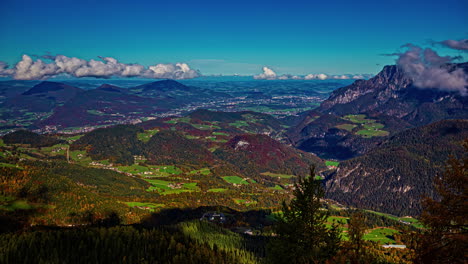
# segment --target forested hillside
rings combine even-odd
[[[468,138],[468,120],[446,120],[429,125],[404,131],[390,138],[377,148],[362,156],[341,163],[336,171],[328,177],[326,181],[327,197],[348,205],[380,211],[398,215],[410,215],[417,216],[421,211],[420,199],[424,195],[434,198],[434,191],[432,180],[443,172],[445,162],[451,155],[460,156],[463,152],[462,142]]]

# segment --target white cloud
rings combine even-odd
[[[434,88],[449,91],[458,91],[463,95],[467,95],[468,77],[466,73],[461,68],[451,71],[443,66],[457,58],[455,58],[448,56],[440,56],[433,50],[428,48],[424,49],[410,44],[406,45],[407,51],[400,54],[397,60],[397,65],[401,67],[409,78],[411,78],[414,86],[421,88]]]
[[[330,78],[335,79],[339,79],[343,80],[350,79],[350,77],[346,75],[335,75]]]
[[[439,42],[439,44],[441,44],[446,47],[458,50],[468,51],[468,39],[463,39],[461,40],[447,40]]]
[[[263,66],[263,73],[258,75],[256,75],[255,74],[254,79],[273,80],[277,78],[277,74],[271,69],[265,66],[264,68]]]
[[[324,80],[328,78],[328,75],[322,73],[320,74],[309,74],[304,77],[305,80],[311,80],[315,79]]]
[[[192,69],[185,63],[178,63],[174,64],[158,64],[154,66],[150,66],[148,70],[143,74],[145,77],[152,78],[157,78],[180,79],[189,79],[198,77],[200,74],[199,72]]]
[[[147,68],[142,65],[136,64],[127,64],[118,62],[115,58],[109,57],[98,57],[102,60],[85,60],[73,57],[68,57],[63,55],[51,56],[46,56],[53,61],[47,64],[40,59],[33,61],[31,57],[27,55],[23,55],[22,60],[17,63],[14,68],[9,69],[5,63],[0,62],[0,77],[12,77],[19,80],[29,80],[44,79],[62,74],[68,74],[75,77],[85,77],[108,78],[115,76],[118,77],[142,77],[149,78],[186,79],[199,77],[201,75],[198,71],[191,69],[186,63],[166,64],[158,64]]]
[[[12,75],[13,75],[14,71],[14,69],[8,69],[8,64],[5,63],[0,61],[0,77],[8,77]]]

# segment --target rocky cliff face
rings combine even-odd
[[[343,105],[352,103],[365,96],[368,94],[372,94],[373,102],[368,102],[365,104],[360,104],[355,106],[355,113],[364,110],[368,111],[374,109],[391,98],[396,98],[396,92],[407,87],[411,82],[404,74],[402,70],[394,65],[392,66],[385,66],[379,74],[369,80],[359,80],[348,86],[336,90],[331,94],[330,98],[323,102],[320,107],[319,110],[323,112],[331,111],[333,113],[340,112],[340,109],[334,109],[335,106]]]
[[[318,110],[324,113],[329,113],[337,115],[353,114],[373,112],[383,114],[402,119],[414,125],[418,126],[445,119],[464,118],[468,116],[468,96],[463,96],[458,93],[445,91],[437,89],[421,89],[412,85],[412,81],[406,76],[402,69],[394,65],[392,66],[385,66],[381,72],[369,80],[360,80],[348,86],[339,89],[333,92],[329,99],[323,102]],[[462,68],[468,73],[468,63],[446,65],[451,70]]]

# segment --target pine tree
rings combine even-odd
[[[424,263],[465,263],[468,258],[468,171],[468,141],[465,141],[465,145],[466,153],[464,158],[459,160],[452,157],[448,161],[445,172],[441,177],[436,177],[434,181],[436,190],[439,196],[440,200],[436,200],[429,198],[425,198],[422,203],[424,210],[420,219],[427,228],[416,250],[417,254],[417,262]]]
[[[282,208],[282,215],[279,219],[275,227],[276,236],[269,246],[269,252],[268,257],[271,263],[322,263],[329,259],[337,252],[340,242],[340,232],[335,224],[332,228],[327,228],[326,224],[329,212],[323,208],[321,199],[324,195],[324,191],[320,181],[314,179],[314,168],[312,168],[309,178],[300,178],[295,185],[295,189],[293,193],[294,197],[289,204],[283,201]]]
[[[362,213],[353,213],[350,218],[348,225],[348,233],[349,241],[346,243],[348,252],[347,256],[352,264],[359,263],[369,263],[370,259],[366,250],[366,241],[363,239],[366,228],[365,219]]]

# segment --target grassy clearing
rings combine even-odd
[[[154,174],[154,175],[159,176],[180,175],[183,172],[178,168],[172,165],[150,165],[149,167]]]
[[[337,166],[341,163],[337,161],[326,160],[328,161],[325,161],[325,165],[328,166],[339,167]]]
[[[183,188],[194,190],[200,189],[199,188],[199,186],[198,188],[197,183],[184,183],[183,186]]]
[[[136,207],[141,209],[145,209],[153,212],[154,211],[158,208],[164,207],[164,204],[151,203],[135,202],[126,202],[124,203],[131,207]]]
[[[68,137],[63,137],[63,139],[70,141],[75,141],[79,139],[85,135],[83,134],[79,135],[76,135]]]
[[[358,126],[354,124],[339,124],[341,125],[337,125],[336,128],[349,131],[350,132],[355,128]]]
[[[223,176],[225,177],[221,177],[227,182],[233,184],[250,184],[247,181],[242,178],[238,176]]]
[[[0,167],[7,167],[12,168],[23,169],[22,167],[15,164],[3,163],[0,162]]]
[[[140,174],[151,170],[147,167],[135,164],[128,166],[118,166],[117,168],[121,171],[127,173],[136,174]]]
[[[89,156],[88,157],[86,151],[82,150],[76,150],[74,151],[70,151],[70,156],[71,160],[82,163],[86,163],[87,164],[93,161],[91,159]]]
[[[354,134],[361,136],[365,138],[369,138],[377,136],[388,136],[389,132],[384,130],[380,130],[385,127],[382,123],[377,123],[376,120],[366,118],[366,115],[360,114],[362,115],[347,115],[342,118],[344,119],[360,125],[359,130]],[[342,124],[335,127],[351,131],[358,126],[356,125],[346,124]]]
[[[384,125],[380,123],[371,123],[367,124],[363,124],[363,127],[366,129],[380,129],[384,128]]]
[[[370,210],[365,210],[365,211],[381,216],[383,216],[396,221],[409,223],[410,224],[417,228],[421,228],[425,227],[418,221],[420,220],[410,217],[399,217],[388,214],[383,213]]]
[[[229,134],[222,132],[213,132],[212,134],[216,136],[229,136]]]
[[[197,185],[197,183],[188,183],[176,184],[173,182],[156,179],[145,179],[147,178],[143,179],[148,182],[152,185],[146,190],[151,192],[155,191],[163,195],[176,194],[182,193],[185,192],[200,191],[200,189]]]
[[[170,190],[166,190],[160,194],[164,195],[177,194],[178,194],[186,192],[191,192],[195,190],[185,189],[172,189]]]
[[[223,188],[213,188],[211,189],[206,190],[209,192],[224,192],[228,190],[229,189]]]
[[[51,155],[64,155],[66,154],[66,150],[69,146],[65,144],[57,144],[50,147],[43,147],[39,150],[41,150],[41,152]]]
[[[0,209],[7,210],[7,211],[26,210],[32,209],[33,207],[32,205],[28,204],[28,202],[23,200],[19,200],[7,205],[0,205]]]
[[[356,132],[356,135],[358,135],[369,138],[371,137],[378,136],[388,136],[390,132],[382,130],[367,129],[363,129]]]
[[[275,187],[270,187],[270,189],[275,190],[283,190],[283,188],[281,186],[277,185],[273,186]]]
[[[158,128],[153,130],[147,130],[142,133],[138,133],[137,136],[137,138],[141,141],[145,142],[145,143],[149,141],[151,137],[155,135],[155,134],[159,132]]]
[[[214,152],[220,147],[214,146],[216,147],[212,147],[208,149],[210,152]]]
[[[190,123],[191,119],[192,118],[186,117],[181,117],[177,118],[173,118],[169,120],[165,121],[164,122],[164,123],[171,124],[175,124],[180,122],[181,123]]]
[[[268,172],[265,172],[260,174],[263,175],[273,177],[277,177],[287,179],[289,179],[296,176],[292,175],[280,174]]]
[[[221,127],[211,124],[210,125],[202,124],[190,124],[195,128],[201,130],[206,130],[221,129]]]
[[[252,205],[257,203],[256,201],[252,201],[244,199],[235,198],[233,199],[235,203],[239,204],[248,205]]]
[[[354,123],[362,124],[367,123],[372,123],[376,121],[371,119],[366,119],[366,115],[362,114],[358,114],[360,115],[347,115],[342,118],[349,121],[350,121]]]
[[[142,180],[144,180],[151,184],[153,186],[151,186],[146,190],[149,191],[156,191],[171,190],[171,188],[167,185],[172,184],[174,183],[172,182],[156,179],[146,179],[146,178]]]
[[[233,123],[229,123],[230,126],[233,126],[239,128],[245,126],[249,126],[249,125],[246,121],[242,120],[239,120]]]
[[[395,243],[395,240],[391,237],[395,234],[399,232],[398,231],[394,229],[388,228],[376,228],[371,230],[369,231],[371,232],[366,233],[363,238],[366,240],[377,242],[381,244],[391,244]]]

